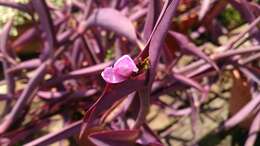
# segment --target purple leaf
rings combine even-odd
[[[151,87],[142,87],[142,88],[138,90],[138,92],[140,103],[140,109],[137,117],[136,122],[134,126],[134,128],[139,128],[144,124],[146,119],[146,115],[148,114],[150,105],[150,93]]]
[[[88,127],[95,125],[94,120],[95,119],[102,113],[107,109],[112,106],[115,102],[121,99],[125,96],[141,88],[144,84],[144,78],[143,74],[140,75],[132,79],[131,78],[128,80],[124,82],[117,84],[111,84],[107,85],[104,91],[97,101],[95,103],[87,112],[85,119],[86,121],[90,121],[87,123],[86,123]],[[87,116],[90,115],[92,116]],[[84,130],[86,129],[81,129]]]
[[[75,70],[67,74],[58,76],[58,77],[48,80],[43,86],[47,87],[50,86],[56,85],[58,83],[62,82],[66,80],[75,78],[84,77],[84,76],[86,77],[93,74],[97,74],[99,73],[105,68],[112,64],[112,61],[108,61],[110,62],[107,62],[91,66]]]
[[[39,86],[40,82],[42,81],[45,74],[46,73],[47,63],[44,63],[36,69],[35,74],[29,81],[28,85],[27,85],[20,96],[9,114],[5,116],[0,126],[0,134],[6,131],[12,124],[13,123],[21,116],[22,112],[21,112],[24,107],[25,107],[27,102],[35,93],[35,92]]]
[[[59,100],[59,99],[64,97],[65,98],[71,98],[75,99],[77,98],[84,97],[86,98],[94,95],[99,91],[95,89],[91,89],[89,90],[88,90],[84,92],[79,92],[81,91],[71,93],[69,92],[56,92],[42,91],[38,91],[37,94],[39,97],[45,100]]]
[[[253,12],[250,8],[249,3],[248,4],[247,0],[240,0],[240,2],[239,2],[235,0],[230,0],[230,2],[236,9],[241,15],[248,23],[252,23],[257,17],[255,16]],[[260,42],[260,33],[259,29],[255,28],[253,28],[251,32],[250,32],[253,37],[258,41],[258,45]]]
[[[56,34],[54,30],[54,26],[53,22],[51,18],[50,12],[46,3],[45,0],[32,0],[32,5],[34,9],[37,13],[39,17],[41,25],[41,28],[44,33],[45,31],[45,34],[47,38],[48,46],[45,51],[48,53],[51,53],[55,48],[57,45]],[[45,54],[47,55],[51,55],[53,54]]]
[[[260,84],[260,77],[259,77],[252,72],[248,69],[244,67],[243,67],[238,68],[242,71],[240,72],[244,72],[243,73],[248,79],[253,81],[257,83],[259,86]]]
[[[96,26],[100,26],[108,30],[113,31],[119,34],[120,35],[124,36],[130,40],[130,41],[135,43],[137,40],[137,38],[134,26],[133,25],[129,19],[123,15],[118,11],[114,9],[108,8],[101,8],[97,10],[96,10],[90,15],[88,19],[81,24],[79,32],[81,33],[84,32],[87,27]]]
[[[129,16],[129,19],[134,22],[135,21],[137,21],[147,14],[147,9],[141,8],[139,9],[141,10],[136,10],[138,11],[134,13]]]
[[[148,40],[144,50],[141,55],[142,57],[146,56],[148,50],[148,56],[150,63],[148,75],[149,77],[146,82],[147,83],[147,87],[145,87],[141,88],[138,92],[141,105],[137,119],[135,126],[135,127],[139,127],[145,121],[145,117],[149,109],[150,91],[155,77],[155,73],[157,65],[158,64],[161,52],[162,45],[164,41],[167,34],[168,29],[171,23],[172,18],[179,3],[179,0],[172,0],[165,2],[163,9],[151,34],[149,39]]]
[[[172,31],[169,32],[169,33],[177,42],[177,43],[179,46],[183,51],[187,51],[197,56],[198,56],[208,62],[218,71],[219,71],[219,69],[217,65],[204,53],[191,42],[186,37],[180,33]]]
[[[4,56],[13,60],[11,53],[11,51],[7,44],[8,42],[9,35],[12,25],[12,21],[8,21],[4,26],[2,31],[1,32],[0,46],[0,50],[3,54]],[[14,98],[15,88],[15,82],[14,75],[10,73],[7,71],[11,66],[11,65],[7,60],[3,60],[2,63],[3,63],[4,75],[7,86],[7,96],[11,98]],[[7,106],[5,107],[4,112],[6,112],[10,110],[10,102],[7,102]]]
[[[230,4],[234,6],[239,13],[240,11],[240,13],[242,16],[246,21],[251,23],[255,18],[254,14],[253,13],[250,9],[247,1],[243,0],[238,0],[240,1],[234,0],[229,0]]]
[[[204,18],[204,17],[207,13],[210,8],[211,1],[209,0],[203,0],[201,6],[200,10],[198,16],[199,14],[199,20],[203,20],[201,19]]]
[[[12,67],[6,70],[10,73],[11,73],[19,71],[25,69],[34,69],[38,67],[41,63],[42,62],[38,59],[33,59],[25,61],[24,61],[20,63],[15,66]]]
[[[144,40],[147,41],[148,41],[149,37],[151,34],[154,27],[154,25],[155,25],[160,13],[161,5],[161,1],[159,0],[150,0],[149,3],[148,11],[148,15],[146,17],[144,29]]]
[[[238,112],[226,121],[224,123],[220,128],[220,130],[225,129],[227,129],[231,128],[235,126],[239,123],[246,119],[252,112],[260,103],[260,95],[259,93],[256,97],[252,98],[250,102],[249,102]]]
[[[171,109],[167,114],[171,115],[172,116],[186,116],[191,114],[192,110],[190,107],[189,108],[179,109],[180,110]]]
[[[1,34],[0,44],[1,42],[0,47],[0,49],[3,56],[7,63],[8,60],[9,63],[16,64],[16,62],[14,58],[13,59],[14,55],[14,53],[10,48],[9,50],[7,43],[8,45],[9,34],[11,30],[12,25],[12,21],[10,19],[4,26],[2,30],[0,36]]]
[[[35,36],[37,36],[37,33],[36,28],[31,28],[27,30],[23,33],[13,42],[12,47],[15,48],[19,47],[21,45],[30,41],[34,39]]]
[[[14,41],[12,44],[12,47],[15,48],[16,48],[23,45],[27,43],[29,43],[34,40],[39,38],[40,34],[39,36],[37,28],[33,27],[29,29],[24,32],[16,39]],[[56,20],[54,24],[56,29],[69,18],[65,16],[64,17],[57,20]]]
[[[245,146],[253,146],[257,138],[257,134],[259,134],[260,130],[260,110],[256,115],[256,116],[253,121],[252,126],[251,124],[250,130],[248,134],[248,137],[245,143]]]
[[[210,11],[208,11],[207,15],[205,15],[201,21],[202,21],[202,25],[206,26],[208,30],[209,28],[209,27],[214,19],[225,9],[229,1],[225,1],[221,0],[222,1],[216,1],[212,4],[213,6]]]
[[[143,128],[142,134],[140,139],[139,140],[140,142],[139,143],[143,145],[162,145],[162,143],[159,136],[155,134],[153,130],[145,123],[142,128]]]
[[[81,53],[80,51],[83,41],[82,43],[82,38],[77,38],[79,39],[76,39],[73,45],[71,53],[71,60],[72,68],[75,69],[79,67],[80,65],[79,63],[78,65],[78,60]]]
[[[168,29],[171,23],[172,17],[174,14],[179,2],[179,0],[170,0],[165,3],[162,11],[152,32],[148,41],[145,50],[143,51],[143,55],[148,49],[149,58],[150,64],[151,62],[150,71],[150,79],[149,83],[150,85],[153,81],[154,75],[155,75],[155,71],[157,64],[158,63],[161,51],[161,47],[164,41],[167,34]]]
[[[76,122],[75,122],[66,127],[65,128],[53,133],[48,134],[32,141],[24,145],[25,146],[41,146],[48,145],[60,140],[76,135],[80,130],[80,129],[82,122],[83,121],[78,121]]]
[[[122,146],[120,145],[129,146],[135,146],[135,142],[138,137],[140,133],[140,131],[138,130],[123,130],[119,131],[106,131],[93,133],[89,135],[89,139],[95,144],[99,146]]]
[[[27,138],[28,137],[32,136],[34,133],[39,132],[40,132],[41,128],[42,128],[48,125],[49,121],[48,119],[44,119],[42,120],[33,122],[30,126],[30,124],[25,127],[20,128],[16,130],[9,132],[7,133],[9,134],[5,134],[4,137],[7,137],[11,139],[10,143],[9,144],[9,145],[13,145],[17,144],[17,142],[21,141]]]
[[[201,86],[203,85],[200,85],[197,81],[193,80],[192,79],[180,74],[174,73],[173,72],[173,77],[177,80],[183,83],[191,86],[197,89],[198,89],[198,90],[203,92],[204,90],[205,89]]]

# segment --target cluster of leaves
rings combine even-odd
[[[6,1],[0,1],[0,5],[16,9],[30,16],[32,20],[16,38],[8,37],[13,23],[11,19],[7,21],[1,32],[0,47],[2,64],[6,87],[6,92],[0,94],[1,100],[5,103],[0,124],[0,145],[7,145],[22,144],[28,146],[48,145],[66,138],[70,138],[70,142],[85,146],[104,145],[117,146],[121,145],[132,146],[136,145],[153,146],[163,145],[161,139],[151,128],[146,121],[146,116],[149,111],[149,107],[154,104],[163,109],[170,109],[169,116],[177,117],[182,116],[190,116],[194,135],[196,135],[196,123],[199,119],[198,115],[209,99],[210,88],[216,78],[220,76],[225,69],[234,70],[245,76],[251,99],[236,113],[217,127],[216,131],[228,130],[244,120],[250,115],[254,115],[245,146],[250,146],[255,142],[259,128],[260,112],[259,71],[260,46],[259,17],[260,10],[259,6],[255,1],[249,2],[245,0],[221,0],[215,1],[205,0],[201,1],[179,0],[131,0],[113,0],[107,1],[95,0],[78,0],[64,1],[62,5],[56,6],[46,0],[32,0],[25,4]],[[114,61],[125,54],[130,54],[140,70],[122,83],[113,84],[105,83],[100,74],[104,68],[112,65]],[[229,4],[235,8],[241,17],[249,26],[234,37],[223,44],[219,42],[218,38],[223,35],[230,35],[230,23],[220,23],[218,17]],[[202,49],[191,40],[199,40],[202,35],[209,36],[208,40],[217,46],[208,54],[204,53]],[[46,128],[55,122],[53,117],[58,115],[62,122],[63,128],[46,134]],[[165,104],[158,98],[163,95],[171,95],[178,91],[177,103]],[[181,66],[179,62],[187,55],[191,55],[193,61]],[[34,55],[29,58],[22,58],[21,54],[30,48]],[[242,46],[246,41],[250,45]],[[205,44],[204,40],[199,44]],[[207,81],[203,82],[206,77]]]

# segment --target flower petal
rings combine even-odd
[[[106,82],[109,83],[119,83],[124,81],[128,78],[126,78],[115,73],[113,68],[111,67],[106,67],[102,73],[101,74],[101,75]]]
[[[114,70],[116,74],[126,77],[128,77],[134,72],[138,72],[138,69],[134,62],[129,55],[125,55],[123,56],[116,61],[114,65]]]

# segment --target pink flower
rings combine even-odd
[[[134,62],[129,55],[124,55],[116,61],[113,67],[106,67],[102,73],[101,74],[101,75],[106,82],[111,83],[119,83],[124,81],[128,79],[128,77],[130,77],[133,72],[138,72],[138,69]]]

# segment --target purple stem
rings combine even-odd
[[[76,70],[73,71],[65,75],[57,77],[58,78],[52,79],[50,80],[43,84],[45,85],[42,85],[46,87],[48,86],[52,86],[63,81],[70,79],[82,77],[82,76],[86,76],[99,73],[106,67],[111,65],[112,63],[112,61],[107,62],[103,63],[96,65],[95,65],[88,67]]]
[[[11,67],[12,68],[7,69],[7,72],[12,73],[14,73],[24,69],[34,69],[38,67],[41,63],[40,59],[32,59],[30,60],[24,61],[20,63],[15,66]]]
[[[3,62],[4,75],[7,86],[7,97],[10,97],[12,100],[15,92],[15,82],[14,75],[10,73],[7,71],[11,66],[12,65],[5,60],[1,61]],[[4,26],[2,32],[1,32],[0,49],[3,54],[4,55],[6,56],[7,55],[11,57],[9,47],[8,49],[7,43],[9,36],[10,31],[12,26],[12,21],[8,21]],[[11,100],[8,100],[6,104],[6,106],[4,110],[4,114],[7,113],[10,109]]]

